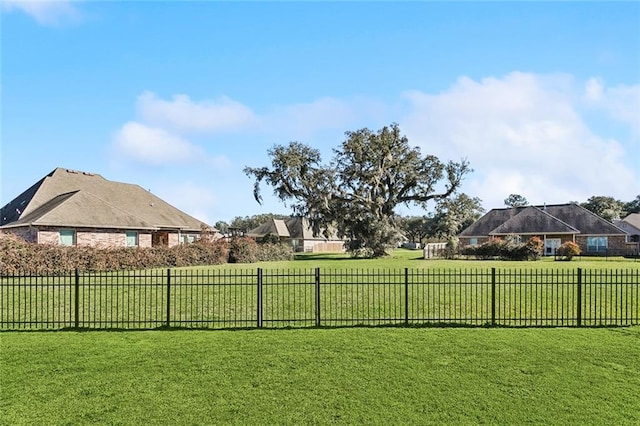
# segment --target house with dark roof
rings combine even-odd
[[[627,235],[627,243],[640,243],[640,213],[632,213],[620,220],[614,220],[614,224],[624,231]]]
[[[61,168],[57,168],[0,209],[0,232],[19,235],[27,241],[42,244],[108,247],[137,246],[141,247],[170,246],[199,239],[204,229],[212,230],[208,225],[176,208],[138,185],[110,181],[100,175]]]
[[[584,255],[626,254],[634,248],[626,242],[626,233],[618,227],[581,206],[573,204],[566,204],[495,209],[491,210],[474,223],[462,231],[458,236],[461,246],[482,244],[492,239],[509,237],[525,241],[534,236],[539,237],[544,243],[544,255],[553,255],[558,247],[565,242],[570,241],[577,243]]]
[[[314,233],[308,219],[300,217],[293,217],[286,219],[272,219],[265,223],[247,232],[246,235],[255,239],[260,240],[270,235],[279,237],[280,241],[291,244],[295,252],[340,252],[344,251],[344,245],[345,241],[337,236],[335,232],[331,232],[328,237],[321,234]]]

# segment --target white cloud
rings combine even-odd
[[[136,122],[128,122],[115,134],[114,143],[119,155],[123,155],[130,159],[149,164],[156,165],[182,163],[201,159],[203,156],[201,149],[194,145],[184,138],[175,135],[161,128],[150,127]]]
[[[212,226],[214,218],[208,213],[214,209],[218,201],[216,197],[209,188],[197,184],[191,181],[184,182],[167,184],[162,185],[160,191],[157,195],[164,200],[190,215]]]
[[[578,114],[572,79],[565,75],[540,76],[532,74],[513,73],[501,78],[486,78],[478,82],[466,77],[461,78],[449,90],[434,96],[416,91],[405,93],[411,111],[400,123],[410,140],[422,147],[424,153],[432,153],[443,159],[467,158],[476,172],[468,178],[464,191],[483,199],[486,208],[501,207],[504,199],[511,193],[519,193],[533,203],[551,203],[583,200],[594,194],[604,194],[630,200],[638,186],[638,174],[624,165],[625,149],[618,141],[604,139],[593,132]],[[592,82],[589,91],[591,98],[600,97],[597,82]]]
[[[253,124],[255,117],[251,109],[242,104],[227,97],[221,97],[215,100],[207,100],[199,102],[192,101],[188,95],[174,95],[171,100],[163,100],[152,92],[145,92],[137,98],[137,112],[145,122],[159,126],[172,128],[184,132],[194,131],[205,132],[215,132],[237,130]]]
[[[365,126],[376,130],[382,125],[397,121],[412,143],[421,146],[424,154],[434,154],[444,160],[467,158],[475,171],[466,180],[462,191],[482,199],[486,208],[501,207],[505,198],[512,193],[521,194],[534,204],[582,201],[593,195],[610,195],[623,200],[634,199],[640,184],[638,172],[628,160],[634,156],[632,142],[604,137],[598,134],[582,115],[585,105],[606,108],[630,124],[638,90],[636,86],[608,88],[598,79],[589,80],[584,86],[569,75],[541,75],[515,72],[499,78],[493,77],[477,80],[462,76],[449,89],[437,94],[413,91],[402,94],[402,108],[366,98],[344,99],[325,97],[308,102],[268,107],[263,114],[254,114],[250,108],[227,98],[194,102],[187,95],[178,95],[164,101],[151,92],[144,92],[138,99],[138,120],[127,123],[117,132],[114,143],[121,155],[140,162],[155,165],[205,164],[214,167],[200,169],[224,171],[225,183],[210,181],[217,186],[216,193],[227,193],[225,200],[238,199],[237,184],[247,179],[224,154],[213,158],[206,154],[212,149],[222,149],[239,162],[252,155],[260,143],[272,140],[281,143],[296,139],[320,149],[335,148],[345,130],[353,130]],[[228,132],[223,138],[213,136],[221,143],[216,147],[204,146],[205,139],[188,140],[187,135],[195,131],[206,134]],[[215,214],[226,216],[230,204],[214,208],[223,210]],[[203,215],[212,207],[210,203],[200,210]],[[259,148],[266,162],[266,148]]]
[[[614,119],[630,126],[638,135],[640,132],[640,84],[632,85],[621,85],[613,87],[606,87],[602,81],[596,78],[591,78],[586,82],[584,97],[588,105],[604,110]]]
[[[354,126],[365,126],[371,120],[380,121],[384,113],[385,108],[380,102],[365,98],[340,99],[331,97],[323,97],[313,101],[272,107],[270,111],[261,118],[261,130],[271,134],[285,135],[289,140],[294,139],[305,140],[312,137],[319,132],[324,132],[328,130],[337,130],[341,133],[347,130],[355,130]],[[336,139],[335,146],[340,142]]]
[[[3,11],[11,11],[16,10],[21,11],[29,15],[36,20],[39,24],[47,26],[54,26],[61,25],[68,22],[76,22],[81,20],[81,15],[78,9],[72,5],[72,1],[56,0],[2,0],[1,4]]]

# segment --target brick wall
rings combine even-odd
[[[178,233],[168,233],[168,247],[172,247],[177,245],[180,244],[179,237]]]
[[[626,239],[626,235],[617,235],[615,236],[607,236],[607,249],[613,253],[617,252],[622,253],[627,249]],[[591,254],[587,250],[587,240],[588,236],[576,236],[576,242],[580,247],[582,254],[585,255]]]
[[[459,246],[462,247],[466,246],[471,245],[471,238],[467,237],[460,237],[459,240]],[[477,245],[479,245],[485,243],[489,241],[489,237],[477,237]]]
[[[37,244],[46,244],[59,245],[59,234],[57,230],[38,230],[37,235]]]
[[[88,246],[100,248],[119,247],[126,247],[126,230],[102,229],[76,229],[76,246]],[[48,244],[59,245],[59,228],[42,228],[37,231],[37,242],[40,244]],[[139,232],[138,237],[138,245],[141,247],[151,247],[151,232]]]
[[[21,227],[19,228],[10,228],[3,231],[4,233],[9,234],[15,235],[23,239],[28,242],[34,243],[37,242],[37,234],[36,230],[30,227]]]
[[[152,234],[150,233],[144,233],[140,232],[138,235],[138,243],[139,247],[152,247]]]
[[[114,229],[76,229],[76,246],[90,246],[99,248],[118,247],[126,247],[126,231]],[[38,228],[30,227],[22,227],[18,228],[10,228],[3,231],[4,233],[16,235],[31,243],[58,245],[60,240],[59,233],[59,228],[51,227],[42,227]],[[152,233],[149,231],[138,231],[138,247],[152,247]],[[178,233],[168,233],[168,247],[179,245],[179,238]]]

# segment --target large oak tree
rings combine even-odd
[[[318,150],[298,142],[292,142],[285,146],[277,145],[268,151],[271,162],[271,167],[245,167],[244,172],[255,180],[254,196],[258,203],[262,201],[261,186],[263,182],[272,187],[276,196],[291,206],[295,214],[306,216],[316,232],[334,228],[351,241],[350,249],[356,251],[360,250],[372,257],[383,256],[389,248],[396,246],[401,237],[396,218],[395,208],[401,204],[426,207],[427,202],[444,200],[456,193],[464,177],[470,170],[467,160],[443,162],[433,155],[423,155],[418,147],[411,147],[406,136],[402,135],[399,126],[395,123],[374,132],[366,128],[345,133],[346,137],[339,149],[334,149],[334,159],[328,164],[324,164]]]

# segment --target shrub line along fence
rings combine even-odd
[[[53,276],[20,275],[0,277],[0,330],[85,328],[106,329],[146,329],[163,327],[234,328],[439,324],[521,326],[620,326],[640,324],[640,273],[639,269],[619,270],[523,270],[501,269],[452,270],[408,269],[385,270],[373,269],[333,270],[329,269],[269,270],[259,268],[251,270],[156,270],[94,273],[76,273]]]

